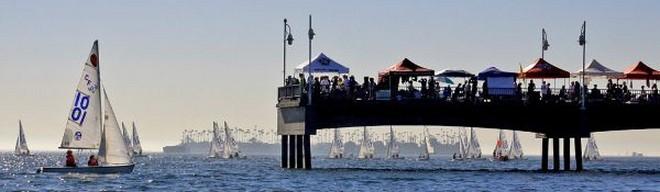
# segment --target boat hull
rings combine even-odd
[[[108,166],[86,167],[42,167],[37,170],[37,173],[72,173],[95,174],[127,174],[132,172],[134,168],[134,163],[129,165],[115,166]]]

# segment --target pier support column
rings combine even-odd
[[[564,147],[563,151],[564,159],[564,169],[565,171],[569,171],[571,166],[571,159],[570,154],[571,156],[570,149],[570,137],[566,137],[564,138],[563,139],[563,143]]]
[[[575,151],[576,167],[576,171],[582,171],[583,169],[582,159],[581,142],[581,138],[579,137],[575,137],[574,139]]]
[[[295,168],[300,169],[304,168],[303,157],[303,135],[296,135],[293,137],[296,137],[296,160],[296,164]]]
[[[287,168],[289,164],[288,160],[288,156],[289,140],[287,135],[281,135],[281,167],[283,168]]]
[[[556,137],[554,138],[553,139],[553,171],[558,172],[560,169],[560,161],[559,144],[559,139],[560,138]]]
[[[548,171],[548,152],[549,142],[548,138],[542,138],[542,151],[541,166],[541,170],[544,171]]]
[[[304,135],[303,138],[304,142],[303,143],[304,152],[303,150],[304,158],[304,169],[310,169],[312,168],[311,161],[312,156],[311,153],[311,146],[310,135]]]
[[[291,169],[295,168],[296,163],[296,137],[293,135],[288,135],[289,141],[288,146],[289,144],[288,151],[289,154],[288,159],[288,168]]]

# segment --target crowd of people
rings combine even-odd
[[[603,101],[614,102],[660,102],[657,86],[654,82],[650,87],[642,85],[640,90],[631,90],[626,83],[614,83],[610,78],[605,89],[601,91],[595,83],[591,89],[577,81],[571,81],[569,87],[562,85],[560,89],[552,88],[550,83],[542,80],[538,86],[533,80],[513,82],[513,88],[504,88],[496,89],[488,87],[488,81],[482,81],[481,87],[476,77],[467,78],[463,83],[458,83],[455,87],[448,84],[443,86],[433,78],[403,78],[394,85],[390,82],[383,82],[377,83],[373,77],[364,77],[362,82],[358,82],[353,75],[309,77],[305,78],[305,74],[299,74],[298,79],[290,76],[286,79],[286,85],[299,85],[301,95],[306,95],[311,90],[312,99],[331,100],[375,100],[379,99],[388,100],[417,100],[421,99],[457,102],[490,102],[500,100],[517,100],[527,102],[543,102],[547,103],[566,102],[580,103],[582,99],[582,93],[584,89],[586,98],[590,102],[599,102]],[[389,98],[376,98],[379,90],[389,90]],[[305,103],[308,97],[301,97]],[[523,83],[527,85],[523,90]]]

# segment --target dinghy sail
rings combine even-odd
[[[512,141],[510,147],[508,151],[508,158],[511,159],[524,159],[523,154],[523,152],[519,137],[516,131],[513,131],[512,136]]]
[[[29,156],[30,154],[30,150],[28,149],[27,142],[25,136],[24,131],[21,120],[19,120],[19,134],[17,138],[16,143],[14,154],[20,156]]]
[[[372,159],[374,156],[374,147],[369,137],[369,133],[367,131],[366,127],[363,127],[363,137],[362,139],[358,157],[358,159]]]
[[[498,138],[497,137],[495,148],[493,152],[493,159],[495,160],[499,160],[504,161],[508,160],[508,153],[507,149],[508,147],[508,143],[505,135],[503,130],[500,129],[499,131]]]
[[[239,158],[240,156],[240,151],[238,147],[237,143],[230,133],[230,130],[228,125],[226,121],[224,123],[224,130],[225,134],[224,143],[224,153],[223,157],[227,159],[235,158]]]
[[[132,145],[133,154],[138,156],[142,156],[142,149],[141,144],[138,133],[137,129],[134,122],[132,122],[132,139],[133,147]]]
[[[466,159],[466,158],[468,154],[468,149],[467,151],[469,144],[468,139],[465,132],[466,132],[465,128],[459,128],[457,137],[458,143],[458,151],[454,153],[452,159],[459,160]]]
[[[430,135],[428,128],[426,126],[424,127],[425,131],[426,147],[428,151],[429,154],[435,154],[435,151],[431,143],[431,133]]]
[[[223,147],[222,138],[221,134],[220,129],[217,122],[213,121],[213,134],[212,139],[210,144],[210,148],[208,157],[213,158],[219,158],[223,157],[223,152],[224,154]]]
[[[591,160],[601,160],[601,158],[598,147],[596,144],[596,142],[593,134],[591,134],[589,138],[585,148],[585,152],[583,158],[588,161]]]
[[[339,130],[340,129],[335,128],[334,130],[334,134],[333,138],[329,155],[329,158],[334,159],[339,159],[343,158],[343,151],[344,149],[343,144]]]
[[[430,158],[430,153],[432,153],[433,149],[431,145],[430,146],[430,141],[428,131],[425,127],[425,129],[423,132],[421,147],[422,148],[422,152],[419,157],[419,160],[429,160]]]
[[[100,164],[106,166],[111,166],[120,165],[118,166],[130,165],[132,164],[130,155],[133,152],[129,150],[122,134],[120,127],[115,114],[108,98],[106,90],[104,90],[105,109],[104,118],[104,128],[102,134],[101,141],[98,154],[98,159]]]
[[[468,148],[467,153],[468,153],[467,158],[472,159],[480,159],[482,154],[479,142],[475,131],[474,128],[470,128],[470,139]]]
[[[123,139],[129,151],[129,156],[133,157],[132,148],[132,140],[124,124],[124,122],[121,123],[121,124]]]
[[[398,159],[402,158],[399,156],[399,146],[396,140],[395,134],[394,134],[392,126],[390,126],[389,139],[387,143],[387,158],[392,159]]]
[[[100,140],[102,123],[101,117],[102,111],[101,105],[100,80],[99,59],[98,42],[95,41],[88,58],[84,65],[83,72],[81,76],[74,95],[73,105],[68,115],[68,119],[66,125],[64,134],[59,148],[66,149],[98,149]]]

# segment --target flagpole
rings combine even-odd
[[[545,43],[545,31],[546,30],[542,29],[542,54],[541,58],[544,59]]]
[[[309,57],[308,64],[309,76],[307,77],[311,77],[312,75],[311,55],[312,47],[312,40],[315,34],[312,28],[312,17],[310,13],[309,18],[309,30],[308,32],[309,42],[308,59]],[[308,100],[307,104],[310,105],[312,101],[312,91],[313,78],[312,81],[308,82],[307,83],[307,90]]]
[[[582,110],[586,110],[586,90],[588,90],[584,88],[586,85],[585,79],[585,75],[586,53],[586,21],[583,22],[582,39],[583,48],[582,67],[582,81],[583,87],[581,96],[582,98],[582,103],[581,108]]]

